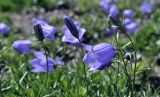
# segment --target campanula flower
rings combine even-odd
[[[152,5],[150,3],[144,2],[141,6],[140,8],[142,12],[143,11],[145,13],[151,13],[152,11]]]
[[[62,65],[65,63],[59,60],[61,59],[56,58],[56,60],[54,60],[48,56],[47,55],[47,60],[46,59],[46,55],[39,51],[35,51],[33,52],[36,58],[30,61],[30,64],[35,68],[31,71],[34,72],[47,72],[47,61],[48,59],[48,72],[50,72],[54,71],[54,66],[57,64]]]
[[[37,19],[35,18],[33,18],[32,21],[34,25],[40,24],[43,32],[44,37],[49,40],[55,40],[57,31],[57,28],[48,24],[46,21]]]
[[[13,48],[17,51],[21,52],[30,53],[31,52],[30,48],[32,41],[30,40],[16,40],[18,41],[14,41],[13,46]]]
[[[35,51],[33,52],[36,58],[30,61],[30,64],[35,68],[31,71],[34,72],[47,72],[47,66],[46,55],[39,51]],[[48,71],[50,72],[54,70],[55,61],[51,58],[49,57],[47,57],[48,63]]]
[[[101,8],[102,7],[104,11],[109,12],[110,4],[109,6],[110,0],[109,1],[107,0],[101,0],[100,3]]]
[[[0,33],[4,34],[8,34],[10,30],[10,27],[4,23],[0,23]]]
[[[70,31],[67,26],[65,26],[63,27],[64,36],[62,37],[62,41],[65,42],[72,44],[72,45],[79,45],[81,41],[82,42],[84,33],[85,34],[86,30],[83,28],[80,27],[80,23],[77,22],[74,22],[75,26],[77,27],[78,30],[78,38],[79,38],[79,40],[75,36],[73,36],[73,34]],[[79,40],[81,40],[79,41]]]
[[[138,24],[133,22],[132,23],[125,25],[125,26],[129,33],[131,33],[135,32],[138,28]]]
[[[134,11],[131,9],[127,9],[123,11],[123,16],[128,17],[132,17],[134,15]]]
[[[117,5],[113,4],[115,5],[111,5],[109,9],[109,14],[111,14],[116,16],[120,13],[119,12]]]
[[[134,21],[130,18],[125,18],[124,21],[124,25],[126,25],[132,23]]]
[[[93,46],[88,45],[84,44],[83,45],[84,49],[89,52],[84,56],[83,61],[88,64],[89,64],[90,69],[88,70],[101,70],[108,66],[112,65],[111,64],[112,59],[115,57],[116,53],[114,47],[110,44],[104,43],[103,43]]]

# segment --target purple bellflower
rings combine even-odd
[[[17,51],[21,52],[30,53],[31,52],[30,48],[32,41],[30,40],[16,40],[18,41],[14,41],[13,46],[13,48]]]
[[[39,51],[35,51],[33,52],[36,58],[30,61],[30,64],[35,68],[31,71],[34,72],[47,72],[47,66],[46,55]],[[56,61],[49,57],[47,57],[48,63],[48,72],[50,72],[54,71],[54,68],[55,64],[63,65],[65,63],[63,62],[58,59],[56,59]]]
[[[129,17],[132,17],[134,15],[134,11],[131,9],[127,9],[123,11],[123,16],[131,18]]]
[[[47,72],[47,67],[46,54],[45,56],[42,52],[36,51],[33,52],[36,57],[36,58],[30,61],[30,64],[35,68],[31,71],[34,72]],[[49,57],[47,57],[48,61],[48,71],[50,72],[54,70],[55,61]]]
[[[135,32],[138,28],[138,24],[133,22],[132,23],[125,25],[125,27],[129,33],[131,33]]]
[[[49,40],[55,40],[57,31],[57,28],[48,24],[46,21],[37,19],[35,18],[33,18],[32,21],[34,25],[40,24],[43,32],[44,37]]]
[[[148,14],[152,12],[152,5],[150,3],[144,2],[141,6],[140,8],[142,12],[143,11],[144,13],[148,13]]]
[[[0,33],[7,34],[9,33],[10,27],[8,26],[4,23],[0,23]]]
[[[134,21],[130,18],[125,18],[124,21],[124,25],[126,25],[132,23]]]
[[[110,66],[111,62],[113,58],[113,56],[114,58],[116,54],[115,50],[111,44],[103,43],[93,46],[88,45],[84,44],[83,45],[83,46],[86,51],[88,51],[88,53],[84,56],[83,61],[88,64],[89,64],[90,69],[89,70],[89,71],[96,70],[103,70],[105,67]]]
[[[85,34],[86,30],[83,28],[81,28],[79,23],[77,22],[70,23],[69,21],[68,25],[65,20],[64,21],[66,25],[66,26],[63,27],[64,36],[62,37],[62,41],[65,42],[69,43],[73,45],[80,45],[80,42],[84,41],[83,40],[83,35]]]
[[[109,14],[111,14],[116,16],[120,13],[119,12],[117,5],[111,5],[109,9]]]
[[[101,0],[100,3],[101,8],[102,7],[104,11],[109,12],[110,5],[108,4],[112,1],[108,0],[110,1],[106,0]]]

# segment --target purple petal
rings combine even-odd
[[[111,14],[116,16],[120,13],[119,12],[117,5],[111,5],[111,6],[109,10],[109,14]]]
[[[41,52],[39,51],[35,51],[33,52],[36,57],[36,58],[40,59],[44,59],[46,56]]]
[[[93,50],[91,50],[91,47],[87,45],[84,45],[84,48],[88,50],[89,52],[84,56],[83,61],[88,64],[90,65],[90,70],[101,70],[110,65],[110,61],[111,62],[113,57],[115,57],[116,53],[112,45],[110,44],[104,43],[103,43],[93,46]]]
[[[8,34],[8,33],[10,29],[11,28],[4,23],[0,23],[0,33]]]
[[[32,42],[29,40],[16,40],[18,41],[14,41],[13,46],[13,47],[16,51],[30,53],[31,52],[30,47]]]
[[[82,44],[83,47],[86,51],[91,52],[93,51],[93,46],[91,46],[86,44]]]
[[[101,0],[100,2],[100,6],[107,12],[109,12],[109,8],[110,8],[109,2],[108,2],[105,0]]]
[[[124,21],[124,25],[126,25],[132,23],[134,21],[130,18],[125,18]]]
[[[140,8],[142,12],[143,11],[145,13],[151,13],[152,11],[152,5],[150,3],[144,2],[141,6]]]
[[[55,27],[48,25],[44,26],[42,26],[42,29],[44,33],[44,37],[45,37],[49,40],[55,40],[55,34],[57,33],[57,29]]]
[[[128,17],[132,17],[134,15],[134,11],[131,9],[127,9],[123,11],[123,16]]]
[[[134,23],[131,23],[125,26],[128,31],[128,32],[132,33],[136,31],[138,28],[138,24]]]

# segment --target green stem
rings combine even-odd
[[[118,28],[122,31],[125,32],[125,33],[129,39],[131,43],[134,50],[134,60],[135,58],[134,62],[135,60],[134,66],[136,67],[134,67],[133,80],[132,86],[131,97],[133,97],[134,93],[133,94],[134,90],[135,78],[136,74],[137,62],[136,63],[137,59],[137,58],[135,46],[132,40],[127,31],[123,28]]]
[[[87,77],[86,64],[85,65],[83,61],[82,64],[83,62],[83,67],[85,79],[87,86],[86,84],[87,89],[86,93],[88,97],[88,89],[89,91],[88,86],[88,81]],[[82,44],[81,47],[82,48],[80,48],[82,53],[81,54],[81,59],[83,59],[83,55],[84,55]]]
[[[118,84],[118,80],[119,68],[119,62],[118,65],[116,78],[116,80],[115,84],[118,85],[117,82]],[[117,35],[118,31],[116,34],[114,34],[117,46],[118,47],[119,47],[118,38],[117,40]],[[117,96],[119,96],[118,87],[117,85],[116,90]],[[119,58],[119,53],[118,55],[118,60]]]
[[[64,56],[64,60],[65,72],[67,80],[67,97],[69,97],[68,94],[69,96],[68,92],[69,94],[69,80],[67,68],[66,60],[66,56]],[[63,55],[65,55],[65,51],[66,49],[64,43],[63,45]]]
[[[46,78],[44,82],[39,91],[38,96],[39,97],[41,96],[41,92],[46,83],[47,83],[48,79],[49,68],[48,64],[49,66],[48,61],[47,54],[47,50],[43,43],[43,42],[42,40],[43,50],[44,48],[46,58],[47,70]]]

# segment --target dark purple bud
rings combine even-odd
[[[133,58],[133,54],[131,53],[126,53],[124,57],[126,60],[131,61]]]
[[[40,24],[36,24],[35,26],[34,24],[34,31],[35,35],[38,40],[39,41],[43,41],[44,37],[42,29]]]
[[[78,40],[79,38],[79,31],[71,18],[67,16],[65,16],[64,19],[63,19],[65,24],[73,36],[77,38]]]
[[[114,15],[109,15],[109,17],[108,17],[111,22],[116,26],[121,26],[122,24],[122,23],[119,19],[119,18]]]

